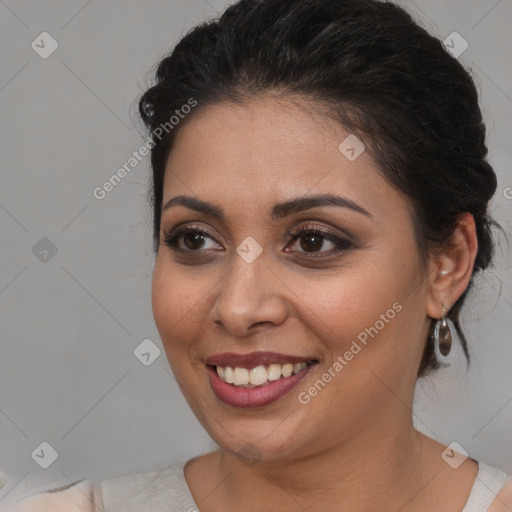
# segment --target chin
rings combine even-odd
[[[307,427],[313,428],[310,419],[294,413],[289,416],[283,413],[279,417],[267,418],[247,417],[241,418],[229,417],[218,411],[214,412],[194,411],[196,416],[209,435],[220,448],[230,454],[235,456],[249,465],[259,462],[273,462],[306,455],[313,443],[307,439]]]

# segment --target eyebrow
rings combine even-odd
[[[349,209],[373,219],[372,214],[356,203],[347,198],[329,193],[323,194],[306,196],[294,198],[274,204],[271,210],[270,215],[271,220],[275,221],[283,218],[291,214],[317,207],[326,206],[335,206]],[[163,207],[164,212],[172,207],[180,205],[208,216],[220,220],[225,220],[225,215],[221,207],[206,201],[201,200],[195,197],[180,195],[169,200]]]

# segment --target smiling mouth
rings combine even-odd
[[[222,381],[235,387],[251,388],[264,387],[275,381],[286,379],[301,372],[311,365],[318,361],[313,360],[297,363],[286,363],[282,364],[276,363],[268,365],[259,365],[252,368],[248,368],[233,366],[207,365],[214,369]]]
[[[205,363],[212,391],[219,400],[230,406],[238,408],[256,408],[268,405],[287,395],[312,371],[318,366],[319,361],[311,357],[265,351],[257,351],[248,353],[237,353],[229,352],[216,354],[206,358]]]

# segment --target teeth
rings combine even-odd
[[[224,373],[225,377],[224,378],[225,382],[232,384],[234,383],[234,373],[233,368],[229,367],[227,367],[224,369]],[[222,376],[219,375],[221,379],[222,379]]]
[[[281,369],[282,365],[278,364],[272,364],[268,367],[267,372],[267,378],[270,382],[271,381],[277,380],[281,378]]]
[[[289,377],[292,375],[293,371],[293,364],[285,364],[282,366],[282,370],[281,371],[284,378]]]
[[[249,383],[256,386],[261,385],[267,382],[267,372],[264,366],[259,366],[257,367],[252,369],[249,374]]]
[[[289,363],[283,364],[272,364],[267,367],[261,365],[249,370],[245,368],[235,367],[223,367],[217,366],[216,371],[222,381],[242,387],[253,387],[266,385],[270,382],[289,377],[293,374],[297,374],[307,366],[306,362],[294,364]]]
[[[293,374],[295,374],[302,370],[305,366],[303,366],[307,363],[298,363],[293,365]]]
[[[246,385],[249,384],[249,371],[245,368],[241,368],[238,367],[234,368],[234,384],[238,386],[242,385]]]

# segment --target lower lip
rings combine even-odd
[[[233,407],[244,408],[262,407],[276,401],[292,390],[318,363],[309,364],[309,365],[298,373],[286,378],[281,377],[279,380],[273,381],[264,386],[252,388],[248,388],[232,385],[221,380],[214,367],[207,366],[211,386],[214,393],[221,401]]]

